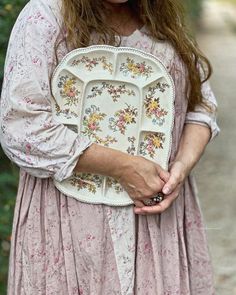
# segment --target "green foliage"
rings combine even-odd
[[[203,0],[184,0],[187,14],[187,19],[190,27],[190,31],[194,32],[196,28],[200,21],[200,18],[202,10],[202,6]]]
[[[0,87],[1,89],[1,84],[3,72],[2,70],[4,65],[5,54],[7,47],[9,36],[13,25],[19,13],[19,12],[26,3],[28,1],[24,0],[1,0],[0,3],[0,33],[1,31],[0,38]]]
[[[195,1],[189,0],[185,0],[187,9],[191,19],[194,21],[198,20],[201,14],[202,4],[202,0],[193,0]]]

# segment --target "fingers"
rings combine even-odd
[[[142,201],[134,200],[134,204],[137,208],[141,208],[145,206],[143,202]]]
[[[134,212],[137,214],[144,214],[146,215],[159,214],[163,212],[170,207],[175,198],[173,197],[169,197],[167,198],[158,204],[154,206],[145,206],[141,208],[134,208]]]
[[[169,179],[163,187],[162,191],[163,193],[168,195],[173,192],[178,185],[183,182],[185,178],[188,174],[188,170],[186,166],[181,162],[180,161],[176,161],[172,166],[170,172],[170,177]]]
[[[180,182],[180,179],[174,174],[172,174],[169,179],[163,187],[162,192],[166,195],[168,195],[172,193],[176,188]]]
[[[160,170],[158,173],[160,174],[158,174],[161,179],[164,183],[168,182],[168,181],[170,177],[170,173],[169,172],[164,170]]]
[[[183,172],[180,166],[176,162],[176,165],[174,164],[171,169],[170,174],[169,180],[167,181],[163,187],[162,192],[167,195],[171,194],[176,188],[183,180]]]
[[[134,208],[134,213],[136,214],[145,215],[160,214],[162,213],[170,207],[174,201],[178,196],[181,188],[181,184],[180,183],[177,187],[170,195],[164,197],[166,198],[158,204],[153,206],[145,206],[138,208]]]
[[[167,182],[170,176],[170,173],[162,168],[160,165],[156,164],[156,170],[159,177],[165,182]]]

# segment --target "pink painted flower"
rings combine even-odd
[[[117,125],[119,128],[123,127],[124,123],[123,121],[118,121]]]
[[[70,97],[75,97],[75,92],[72,90],[71,90],[66,94]]]
[[[147,145],[147,149],[150,153],[153,149],[152,145]]]
[[[142,62],[139,67],[140,73],[146,72],[145,71],[145,66]]]
[[[161,111],[157,109],[156,108],[155,114],[157,117],[161,117],[162,115]]]
[[[118,119],[120,121],[124,121],[125,119],[124,115],[122,114],[121,113]]]
[[[89,124],[88,123],[88,128],[92,130],[96,130],[96,123],[94,122]]]

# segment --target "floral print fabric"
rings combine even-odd
[[[58,0],[31,0],[19,17],[13,30],[9,45],[5,68],[5,76],[1,100],[1,144],[9,158],[21,167],[21,172],[13,225],[8,287],[8,295],[43,295],[48,294],[108,295],[210,295],[214,294],[211,267],[203,224],[197,200],[195,184],[191,175],[186,181],[178,198],[171,207],[161,215],[145,216],[134,216],[133,206],[117,207],[86,204],[64,195],[54,187],[53,178],[60,181],[72,175],[74,167],[79,156],[91,143],[63,126],[54,122],[51,116],[50,93],[50,77],[57,63],[54,48],[60,38],[60,12],[57,7]],[[128,37],[122,37],[121,44],[150,52],[160,58],[168,69],[176,85],[175,116],[172,150],[170,162],[174,159],[183,128],[185,123],[196,123],[210,126],[213,138],[218,132],[214,113],[210,114],[198,107],[195,112],[186,113],[185,87],[186,69],[168,42],[154,42],[144,29],[136,31]],[[205,99],[213,105],[217,104],[208,83],[204,83],[203,91]],[[60,61],[69,50],[62,41],[57,50],[57,57]],[[153,140],[157,145],[161,145],[161,136],[158,140],[154,137],[146,140]],[[147,108],[148,113],[155,118],[155,110]],[[90,43],[96,43],[96,34]]]
[[[59,29],[58,26],[51,21],[49,15],[43,15],[46,4],[42,2],[38,4],[40,9],[36,12],[34,6],[36,4],[33,0],[33,3],[29,3],[20,16],[10,38],[5,68],[5,76],[1,98],[1,143],[4,150],[10,159],[32,175],[43,178],[51,176],[60,181],[70,176],[76,164],[79,155],[90,145],[90,141],[81,136],[77,136],[74,132],[65,127],[61,124],[56,123],[52,118],[50,96],[50,76],[55,66],[54,46]]]

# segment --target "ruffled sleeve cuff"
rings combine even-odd
[[[63,165],[60,168],[54,175],[53,177],[55,181],[61,182],[66,179],[72,176],[73,173],[76,165],[79,159],[79,158],[87,148],[91,146],[93,142],[85,138],[79,137],[78,137],[73,147],[72,155],[68,161]]]
[[[195,110],[193,111],[187,112],[186,117],[185,123],[187,124],[191,123],[193,124],[197,124],[209,127],[211,132],[211,136],[210,140],[212,140],[219,134],[220,130],[217,124],[217,101],[215,96],[212,90],[209,80],[207,80],[202,84],[201,89],[202,94],[203,98],[203,102],[209,109],[209,110],[202,105],[196,105]],[[200,69],[200,71],[202,78],[204,77],[203,73]]]
[[[213,117],[208,114],[209,113],[197,112],[188,112],[186,117],[185,124],[196,124],[204,126],[209,127],[209,128],[211,132],[211,136],[210,141],[212,140],[219,134],[220,130],[216,121],[216,117],[214,115]]]

